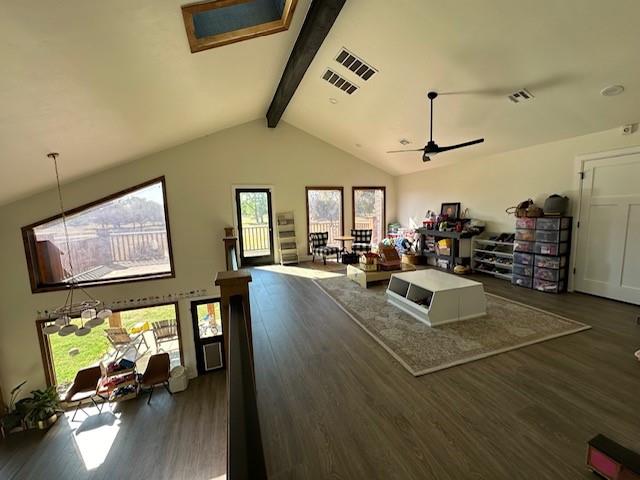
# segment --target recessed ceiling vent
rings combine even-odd
[[[353,94],[359,87],[353,84],[347,80],[330,69],[327,69],[322,78],[349,95]]]
[[[335,59],[339,63],[350,70],[365,81],[369,80],[378,71],[356,55],[343,48],[339,53]]]
[[[522,102],[531,100],[535,97],[526,89],[522,89],[516,92],[515,92],[508,97],[511,102],[515,103],[522,103]]]

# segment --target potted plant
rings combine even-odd
[[[28,412],[25,418],[40,429],[43,430],[54,424],[57,420],[57,413],[61,410],[57,391],[55,386],[51,386],[43,390],[35,390],[31,392],[32,397],[28,399]]]
[[[21,401],[16,402],[16,399],[21,389],[27,383],[24,381],[12,389],[10,393],[10,400],[7,413],[0,418],[0,424],[3,432],[8,433],[19,426],[23,426],[27,410],[25,407],[25,402]]]

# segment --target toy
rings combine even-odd
[[[600,434],[588,441],[587,462],[587,466],[591,471],[611,480],[640,480],[640,455],[630,450],[623,447],[607,437]]]

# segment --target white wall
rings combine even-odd
[[[345,189],[345,229],[351,226],[351,187],[355,185],[382,185],[387,187],[387,222],[396,218],[396,196],[393,177],[332,146],[283,122],[276,129],[267,129],[262,119],[196,140],[63,186],[66,206],[71,208],[165,174],[176,274],[177,278],[92,288],[90,293],[108,303],[116,300],[207,288],[210,294],[218,293],[213,286],[214,273],[224,269],[223,228],[233,223],[231,185],[273,185],[273,211],[294,210],[298,238],[306,237],[305,185],[342,185]],[[60,292],[31,294],[20,227],[57,213],[56,191],[50,190],[0,208],[0,387],[6,398],[10,389],[24,379],[28,380],[27,391],[44,385],[44,376],[35,325],[36,310],[50,309],[64,302],[64,294]],[[179,305],[185,362],[191,376],[195,373],[195,357],[188,299]],[[61,152],[61,169],[64,176],[64,145],[57,145]],[[42,168],[53,169],[44,158]]]
[[[461,202],[463,209],[468,207],[471,217],[485,220],[489,231],[514,231],[514,218],[505,213],[505,209],[531,197],[541,206],[548,195],[555,193],[570,196],[572,207],[578,204],[578,188],[576,156],[580,154],[598,152],[640,144],[640,133],[622,137],[620,129],[606,131],[479,158],[421,172],[397,177],[398,207],[398,219],[404,225],[408,225],[410,217],[421,221],[428,209],[439,211],[441,202]],[[432,160],[436,164],[446,154]]]

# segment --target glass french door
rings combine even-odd
[[[242,266],[274,264],[274,246],[272,216],[271,194],[270,189],[250,188],[248,189],[236,189],[236,201],[239,241],[240,245],[240,258]]]
[[[199,300],[191,302],[191,308],[194,338],[198,375],[202,375],[225,367],[225,357],[221,314],[220,299],[211,299]]]

